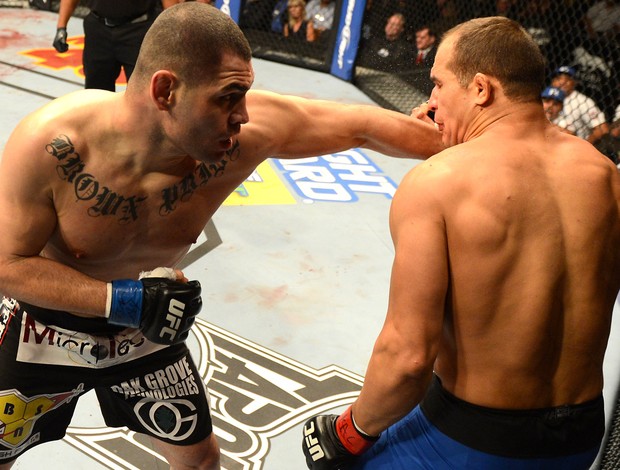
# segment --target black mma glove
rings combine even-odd
[[[347,470],[355,460],[356,456],[361,454],[374,444],[378,438],[366,434],[354,424],[351,405],[342,415],[324,415],[316,416],[307,421],[303,430],[302,448],[308,468],[312,470]]]
[[[67,43],[67,33],[66,28],[57,28],[56,34],[53,41],[53,46],[58,52],[62,53],[67,52],[69,47]]]
[[[192,281],[185,283],[161,277],[148,277],[141,280],[117,280],[108,284],[108,323],[128,327],[139,328],[145,337],[154,343],[170,345],[182,342],[186,339],[196,316],[202,308],[201,287],[199,281]]]

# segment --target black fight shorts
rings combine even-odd
[[[138,330],[131,329],[105,334],[85,333],[38,322],[41,309],[24,304],[22,308],[17,300],[3,298],[0,310],[0,463],[11,461],[29,448],[41,443],[61,439],[70,423],[79,397],[90,390],[95,390],[106,425],[113,427],[125,427],[175,445],[190,445],[201,441],[212,433],[212,423],[208,405],[208,392],[185,344],[168,347],[149,342]]]
[[[582,404],[527,410],[503,410],[493,409],[468,403],[454,396],[444,389],[439,378],[434,376],[433,381],[420,407],[430,422],[444,434],[466,446],[489,454],[519,459],[554,458],[561,456],[567,456],[598,449],[602,441],[605,430],[604,401],[602,396]]]

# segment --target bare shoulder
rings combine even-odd
[[[26,116],[16,127],[13,133],[17,138],[17,144],[24,145],[30,145],[50,141],[50,135],[67,129],[81,131],[87,124],[92,123],[95,117],[104,114],[103,102],[113,96],[112,93],[99,90],[81,90],[63,96],[54,100]],[[26,139],[21,138],[25,133]]]
[[[447,148],[420,163],[407,173],[402,183],[407,183],[414,182],[419,185],[440,186],[453,179],[455,175],[460,174],[467,165],[466,158],[470,153],[463,143],[462,145]]]
[[[619,181],[620,176],[618,172],[618,167],[606,156],[600,152],[591,144],[585,140],[562,132],[555,145],[548,153],[552,155],[556,161],[563,164],[559,167],[567,174],[567,178],[571,175],[578,179],[582,180],[585,178],[610,178],[615,181]]]
[[[64,155],[71,143],[72,136],[83,134],[85,125],[94,120],[88,116],[93,113],[95,108],[101,114],[101,107],[91,103],[102,98],[98,91],[93,93],[84,90],[66,95],[51,102],[28,115],[14,128],[4,148],[2,159],[2,176],[3,182],[10,178],[13,182],[18,175],[24,178],[30,178],[32,183],[42,182],[56,171],[55,167],[59,159]]]
[[[427,205],[432,202],[439,203],[445,199],[449,198],[451,193],[455,190],[456,184],[455,178],[462,174],[458,158],[459,152],[454,150],[454,148],[448,148],[437,154],[418,164],[407,173],[399,185],[395,198],[396,204],[402,199],[422,201]]]

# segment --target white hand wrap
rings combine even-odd
[[[151,271],[144,271],[139,274],[139,279],[148,278],[166,278],[172,280],[177,280],[177,274],[173,268],[163,267],[158,267]]]

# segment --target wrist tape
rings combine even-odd
[[[106,302],[106,316],[110,324],[129,327],[138,328],[140,324],[142,312],[143,290],[143,284],[139,281],[127,279],[123,280],[115,280],[108,284],[108,290]]]
[[[336,429],[339,439],[347,450],[354,455],[358,455],[362,453],[374,444],[377,440],[379,436],[370,436],[360,429],[355,423],[352,413],[352,405],[336,420]]]

